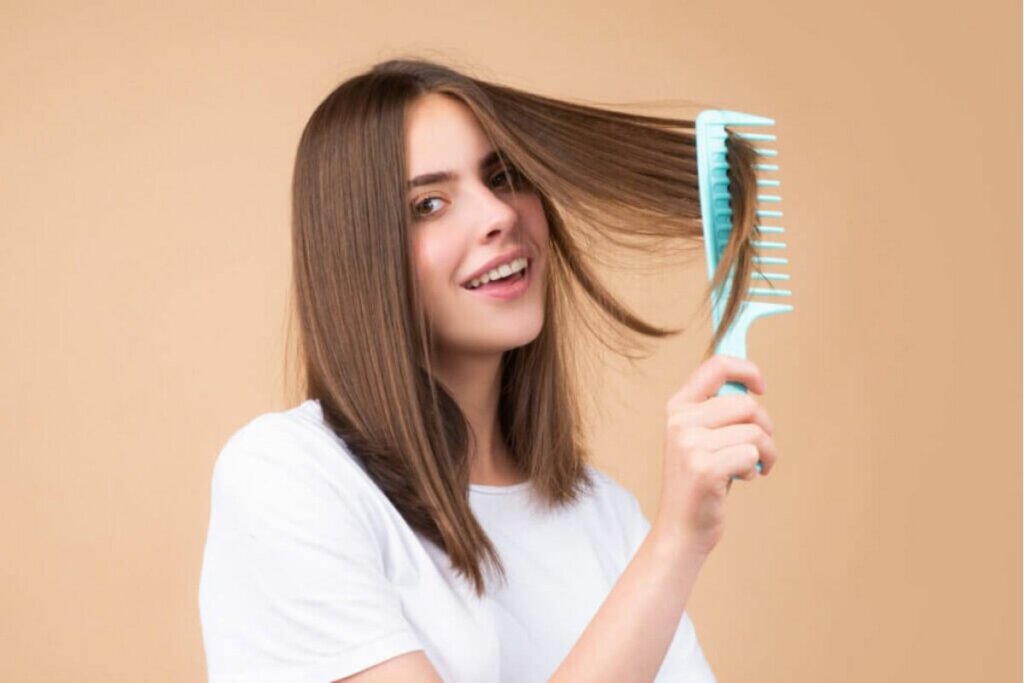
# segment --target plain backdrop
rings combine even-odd
[[[406,55],[439,59],[484,78],[558,97],[608,104],[691,102],[775,117],[795,312],[756,322],[748,339],[751,358],[764,370],[781,459],[772,476],[732,486],[726,535],[706,564],[688,606],[706,654],[721,681],[1009,681],[1021,679],[1021,12],[1020,2],[734,2],[635,0],[492,3],[191,1],[158,3],[0,2],[0,514],[0,679],[7,681],[205,681],[197,594],[213,461],[231,433],[261,413],[294,405],[284,370],[289,264],[289,185],[298,136],[312,110],[339,82],[383,59]],[[700,260],[675,268],[608,273],[614,289],[651,321],[688,328],[637,365],[611,361],[591,380],[589,419],[596,462],[637,495],[649,516],[656,511],[666,399],[689,377],[712,330],[699,308],[706,275]]]

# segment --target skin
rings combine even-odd
[[[466,415],[471,428],[470,483],[505,486],[522,480],[511,465],[497,419],[501,359],[504,352],[527,344],[538,336],[544,323],[544,293],[547,276],[548,225],[539,196],[517,180],[514,169],[507,175],[498,164],[483,169],[478,165],[494,148],[469,108],[456,98],[432,93],[420,97],[408,106],[405,123],[407,180],[438,171],[452,171],[456,178],[412,188],[407,195],[413,212],[412,239],[417,279],[423,293],[425,313],[434,333],[433,373]],[[502,301],[468,290],[461,284],[492,259],[521,246],[527,250],[532,280],[527,291],[516,300]]]

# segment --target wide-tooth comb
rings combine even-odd
[[[733,111],[707,110],[700,113],[696,120],[696,139],[698,174],[703,228],[709,280],[713,279],[733,226],[729,190],[728,163],[726,152],[727,126],[771,126],[775,123],[772,119]],[[739,312],[715,349],[715,353],[746,359],[746,333],[752,322],[761,317],[792,311],[793,305],[755,300],[743,299]],[[763,225],[761,218],[782,218],[783,211],[761,207],[781,202],[780,195],[760,194],[761,187],[779,187],[778,179],[760,179],[760,172],[778,172],[778,165],[758,162],[755,166],[758,187],[756,216],[760,234],[781,234],[786,232],[781,225]],[[755,271],[751,273],[752,283],[761,282],[769,286],[752,286],[747,291],[747,296],[772,297],[791,297],[791,290],[775,288],[773,282],[790,280],[788,273]],[[721,322],[728,294],[732,287],[734,268],[720,287],[713,292],[712,311],[714,330],[716,334]],[[732,135],[757,143],[777,140],[775,135],[764,133],[746,133],[733,130]],[[788,258],[755,255],[752,260],[755,265],[787,266]],[[729,381],[722,386],[717,395],[746,393],[747,389],[742,383]],[[751,244],[758,250],[780,250],[786,247],[785,242],[754,240]],[[758,157],[777,157],[777,150],[754,146]],[[762,467],[760,460],[757,465],[759,473]]]

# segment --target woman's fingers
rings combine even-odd
[[[762,464],[761,475],[768,475],[778,456],[777,449],[773,439],[759,424],[732,424],[721,428],[706,430],[700,435],[699,440],[702,450],[709,452],[710,457],[720,457],[720,452],[740,445],[751,445],[756,448],[758,457]]]
[[[769,435],[773,434],[774,427],[765,410],[755,398],[749,394],[730,394],[707,399],[702,403],[690,406],[679,419],[684,427],[702,427],[713,429],[740,423],[755,423]]]
[[[758,476],[756,465],[760,456],[759,448],[751,444],[746,443],[727,447],[709,455],[716,459],[716,465],[724,476],[728,476],[728,481],[731,481],[733,477],[745,480],[752,480]]]
[[[748,360],[719,354],[698,366],[694,372],[681,389],[668,400],[667,408],[670,413],[681,406],[701,402],[717,395],[722,386],[729,381],[738,382],[759,394],[763,394],[766,387],[763,376],[755,364]]]

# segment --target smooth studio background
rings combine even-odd
[[[721,681],[1020,681],[1021,605],[1021,137],[1020,2],[902,3],[579,1],[557,3],[359,3],[355,2],[1,3],[0,10],[0,465],[0,679],[7,681],[200,681],[206,678],[196,599],[213,461],[230,434],[259,413],[292,405],[284,379],[291,165],[300,130],[317,103],[341,80],[381,59],[404,55],[439,58],[484,77],[548,94],[605,103],[686,99],[776,117],[795,313],[757,322],[748,342],[770,385],[763,401],[775,422],[782,459],[772,476],[732,487],[727,535],[707,563],[688,607],[709,660]],[[703,262],[685,269],[616,276],[620,291],[654,321],[690,327],[634,369],[620,362],[594,381],[593,442],[601,465],[637,494],[650,516],[657,503],[665,402],[696,366],[711,325],[695,313],[704,281]]]

